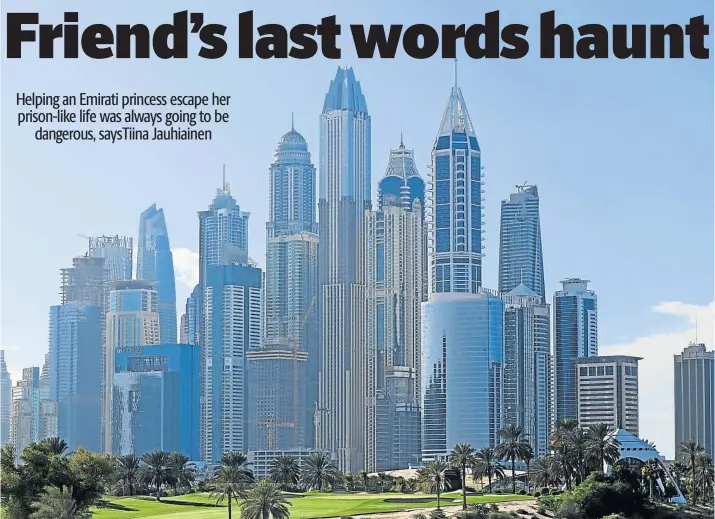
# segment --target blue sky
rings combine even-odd
[[[351,65],[362,85],[372,117],[372,178],[374,186],[384,172],[390,148],[398,146],[401,128],[423,174],[452,81],[453,62],[440,59],[412,60],[400,52],[395,60],[355,59],[348,24],[481,23],[485,12],[500,9],[502,22],[528,24],[531,53],[522,60],[472,60],[460,51],[459,81],[480,141],[486,176],[486,231],[485,286],[496,287],[499,202],[524,180],[540,186],[547,293],[554,293],[563,278],[577,276],[589,279],[599,298],[601,353],[632,347],[645,338],[693,335],[693,315],[699,314],[700,330],[712,326],[713,270],[713,60],[542,60],[538,58],[539,13],[554,9],[558,21],[576,26],[587,23],[686,23],[691,16],[705,15],[707,24],[713,21],[713,2],[517,1],[481,1],[463,5],[433,2],[334,2],[302,1],[299,6],[286,2],[186,2],[168,5],[130,0],[116,3],[74,2],[82,23],[144,23],[151,27],[171,21],[172,12],[184,9],[205,12],[207,21],[228,25],[229,53],[221,60],[41,60],[31,57],[2,61],[2,316],[0,342],[13,372],[40,362],[47,347],[48,307],[58,302],[59,271],[87,246],[79,234],[137,234],[139,214],[153,202],[164,208],[181,278],[177,285],[180,314],[195,269],[193,253],[198,249],[198,212],[209,204],[221,179],[222,163],[241,209],[251,212],[249,246],[252,257],[264,264],[268,169],[278,138],[290,128],[291,112],[317,163],[318,118],[326,91],[338,65]],[[180,143],[52,143],[35,141],[29,127],[16,128],[16,92],[37,93],[231,94],[231,124],[215,128],[213,141]],[[256,23],[314,23],[334,13],[343,27],[341,60],[240,60],[235,57],[237,13],[255,8]],[[642,395],[642,417],[654,431],[644,433],[666,453],[672,452],[672,410],[656,409],[660,401]],[[687,345],[667,340],[645,352],[659,365],[641,376],[641,381],[672,375],[672,353]],[[63,10],[53,1],[32,2],[44,23],[60,22]],[[29,10],[26,1],[4,0],[2,13]],[[658,430],[656,416],[666,416],[669,435]]]

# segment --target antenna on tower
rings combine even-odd
[[[291,112],[291,131],[295,131],[294,128],[294,114],[295,113]]]
[[[456,90],[458,87],[458,68],[457,70],[458,61],[456,57],[455,56],[454,63],[454,89]]]

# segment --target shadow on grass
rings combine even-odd
[[[99,508],[107,509],[126,512],[134,512],[139,510],[137,509],[128,507],[119,503],[114,502],[102,501],[100,504]]]
[[[202,502],[196,502],[184,501],[169,499],[164,499],[160,502],[174,505],[178,505],[198,507],[205,507],[214,508],[221,507],[225,507],[228,505],[221,504]]]
[[[419,504],[435,502],[435,505],[437,501],[436,497],[427,497],[425,498],[387,498],[383,500],[386,503],[412,503]],[[442,498],[442,503],[449,503],[455,500],[451,498]]]

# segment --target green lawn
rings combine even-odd
[[[312,519],[349,515],[353,516],[381,512],[391,512],[408,509],[436,507],[436,496],[423,494],[400,494],[396,493],[376,494],[331,494],[309,493],[305,495],[293,495],[289,498],[291,515],[293,518]],[[147,498],[110,498],[109,501],[113,508],[106,508],[95,511],[94,519],[216,519],[228,517],[225,503],[221,507],[200,506],[216,503],[205,494],[191,494],[174,498],[164,498],[170,503],[160,502]],[[468,503],[500,502],[528,499],[530,496],[498,495],[468,497]],[[452,492],[443,495],[442,506],[457,505],[461,504],[461,493]],[[238,507],[234,506],[234,518],[238,517]]]

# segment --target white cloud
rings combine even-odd
[[[176,280],[183,284],[191,291],[199,280],[199,253],[186,248],[177,248],[172,250],[175,275]]]
[[[599,355],[630,355],[644,358],[639,364],[640,437],[655,442],[661,454],[670,459],[674,457],[674,364],[673,355],[678,354],[696,337],[696,325],[698,342],[705,343],[708,348],[712,350],[715,302],[702,306],[676,302],[665,302],[652,309],[657,312],[684,318],[685,324],[680,330],[642,337],[626,343],[610,345],[602,345],[599,349]]]

